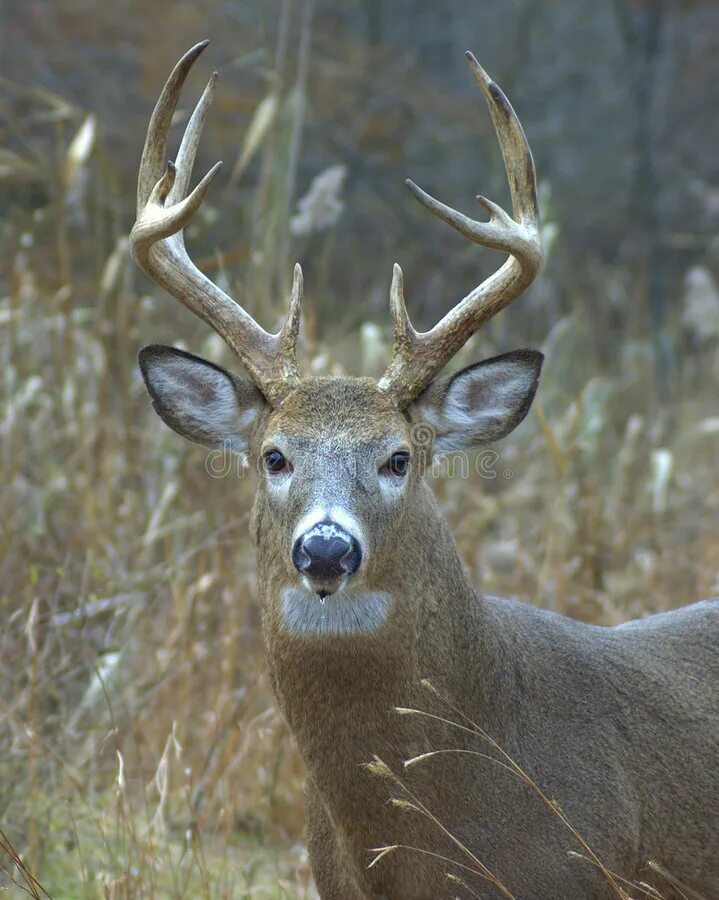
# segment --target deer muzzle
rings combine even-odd
[[[325,520],[314,525],[306,532],[296,539],[292,552],[292,561],[299,573],[305,577],[322,597],[334,591],[326,589],[330,587],[336,589],[342,579],[353,574],[358,570],[362,560],[362,552],[358,541],[338,524],[330,520]]]

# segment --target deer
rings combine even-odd
[[[249,531],[254,542],[262,634],[272,689],[305,763],[307,844],[316,886],[324,900],[367,898],[511,897],[549,900],[643,896],[719,898],[719,600],[708,600],[613,627],[586,624],[522,602],[485,595],[472,586],[426,476],[427,461],[450,452],[473,453],[508,434],[526,417],[538,386],[544,355],[528,348],[505,353],[447,375],[441,371],[479,328],[518,297],[538,276],[543,262],[535,166],[522,126],[507,98],[469,52],[466,59],[493,121],[508,178],[513,213],[480,196],[488,221],[475,221],[407,182],[418,202],[470,241],[506,253],[506,261],[426,332],[415,331],[405,306],[402,271],[395,265],[389,295],[395,342],[383,377],[300,375],[296,356],[304,277],[296,265],[288,310],[280,331],[270,334],[191,262],[182,231],[202,204],[219,162],[190,190],[193,163],[218,75],[213,74],[186,126],[174,163],[166,160],[171,119],[187,75],[208,41],[189,49],[173,69],[152,113],[139,169],[136,221],[130,236],[131,254],[145,273],[214,329],[240,361],[239,374],[169,345],[143,347],[138,362],[155,411],[172,430],[203,447],[229,449],[256,464],[258,475]]]

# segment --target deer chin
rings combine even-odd
[[[330,636],[375,633],[383,627],[389,613],[390,595],[386,591],[363,591],[344,585],[321,599],[316,588],[309,589],[304,586],[285,587],[281,592],[281,614],[286,631],[303,636]]]

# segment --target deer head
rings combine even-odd
[[[468,65],[488,104],[501,147],[511,191],[512,216],[485,197],[477,198],[490,215],[487,222],[475,221],[443,205],[408,180],[408,188],[423,205],[472,241],[510,254],[500,269],[470,292],[428,333],[414,330],[404,304],[402,271],[395,265],[389,304],[394,325],[394,352],[382,379],[300,377],[295,354],[302,295],[302,272],[296,265],[287,319],[278,334],[268,334],[240,306],[195,268],[184,247],[183,230],[202,202],[219,163],[188,193],[192,165],[217,78],[214,73],[186,128],[175,163],[165,162],[168,129],[184,80],[207,41],[192,48],[177,64],[162,92],[151,119],[140,168],[136,223],[131,234],[132,255],[147,274],[212,326],[238,356],[246,373],[234,375],[207,361],[169,347],[147,346],[140,354],[141,370],[158,414],[176,432],[207,447],[231,448],[257,461],[260,474],[254,516],[261,581],[276,600],[285,627],[312,631],[317,601],[333,594],[344,599],[334,630],[371,630],[380,627],[387,614],[387,591],[399,558],[406,554],[406,523],[426,514],[429,494],[422,477],[426,453],[475,449],[506,435],[525,417],[536,389],[543,356],[534,350],[521,350],[481,362],[451,376],[438,373],[481,325],[515,299],[538,274],[542,261],[534,165],[521,125],[504,94],[469,53]]]

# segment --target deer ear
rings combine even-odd
[[[174,348],[160,345],[150,345],[140,350],[139,363],[145,383],[156,411],[168,426],[189,440],[207,447],[225,449],[246,453],[253,428],[266,404],[265,398],[250,379],[236,376],[201,358]]]
[[[452,375],[440,377],[433,382],[408,409],[413,422],[428,425],[433,433],[432,450],[442,452],[475,449],[503,437],[513,430],[526,416],[536,391],[544,354],[533,350],[518,350],[478,363]]]

